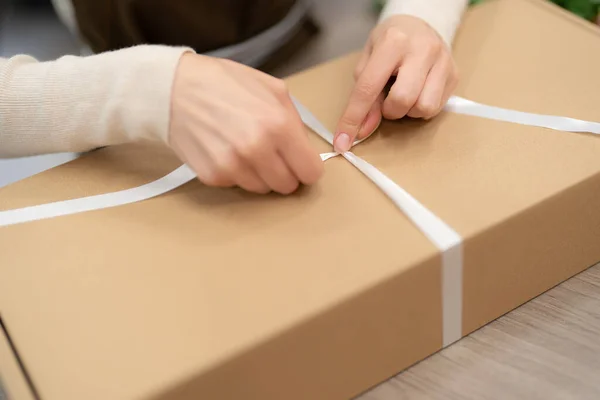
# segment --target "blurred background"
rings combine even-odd
[[[279,76],[284,76],[332,58],[361,48],[365,42],[370,30],[377,20],[377,3],[372,0],[325,0],[313,2],[309,14],[310,21],[305,23],[311,25],[313,30],[311,39],[294,49],[289,62],[278,62],[272,73]],[[78,40],[57,16],[51,0],[0,0],[0,57],[9,57],[13,55],[26,53],[42,60],[51,60],[67,54],[76,55],[85,54],[85,45]]]
[[[9,57],[16,54],[23,53],[30,54],[41,60],[49,60],[67,54],[79,54],[79,45],[66,28],[57,18],[50,0],[0,0],[2,14],[0,18],[0,57]]]
[[[291,51],[284,52],[273,65],[268,66],[270,73],[277,76],[284,76],[362,47],[370,30],[376,22],[378,13],[385,3],[385,0],[305,0],[312,3],[308,16],[303,20],[304,29],[309,31],[310,40],[291,42]],[[89,54],[89,50],[76,36],[77,28],[68,29],[55,12],[55,7],[72,1],[48,0],[0,0],[0,57],[8,57],[20,53],[30,54],[41,60],[50,60],[68,54]],[[600,0],[549,0],[585,19],[595,23],[599,23]],[[469,0],[472,5],[488,0]],[[106,1],[104,8],[110,8],[112,3]],[[248,3],[260,4],[260,1],[248,0]],[[103,0],[97,0],[96,4],[103,4]],[[177,1],[171,0],[170,5]]]

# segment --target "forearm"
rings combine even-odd
[[[390,16],[399,14],[410,15],[421,18],[434,28],[448,45],[452,43],[454,36],[462,18],[464,12],[468,4],[468,0],[388,0],[380,17],[380,21]]]
[[[14,157],[57,152],[81,152],[102,146],[115,145],[138,140],[167,140],[168,131],[171,87],[178,62],[185,49],[159,46],[141,46],[88,57],[67,56],[54,61],[41,63],[28,56],[16,56],[10,59],[0,59],[0,157]]]

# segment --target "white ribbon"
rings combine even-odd
[[[182,165],[167,175],[153,182],[137,187],[120,191],[85,197],[49,203],[0,212],[0,227],[46,219],[125,205],[149,199],[171,191],[195,178],[194,172],[186,165]]]
[[[462,335],[462,239],[460,235],[402,188],[375,167],[351,152],[347,152],[340,154],[382,190],[392,201],[442,253],[442,282],[443,346],[445,347],[460,339]],[[296,108],[305,124],[326,141],[333,146],[334,135],[318,121],[316,117],[296,99],[292,98]],[[325,153],[320,156],[324,160],[335,157],[338,153]],[[357,141],[354,145],[361,142]]]
[[[392,201],[433,244],[441,251],[442,259],[443,343],[444,347],[462,338],[462,239],[460,235],[398,185],[369,163],[350,152],[342,153],[323,153],[320,158],[324,161],[341,155],[382,190]],[[195,173],[184,165],[167,175],[153,182],[134,188],[116,192],[4,211],[0,211],[0,227],[119,206],[149,199],[171,191],[195,178]],[[454,96],[447,103],[444,110],[456,113],[496,120],[572,132],[584,132],[600,134],[600,123],[580,120],[564,117],[528,113],[489,106]],[[316,117],[297,100],[292,99],[305,124],[330,144],[333,144],[333,134],[320,123]],[[361,143],[357,140],[354,145]]]
[[[507,109],[486,105],[456,96],[452,96],[447,103],[444,108],[447,111],[460,114],[525,125],[534,126],[556,130],[570,132],[600,134],[600,123],[587,121],[566,117],[529,113]]]

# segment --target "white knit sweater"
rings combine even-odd
[[[181,54],[189,49],[150,45],[146,45],[85,57],[66,56],[51,62],[39,62],[32,57],[21,55],[6,59],[0,58],[0,157],[11,157],[60,152],[81,152],[99,147],[146,139],[166,141],[168,132],[171,90],[174,74]],[[436,29],[449,45],[452,41],[468,0],[389,0],[380,19],[396,14],[414,15],[423,19]],[[63,10],[62,15],[68,18],[70,7],[69,0],[53,0],[58,10]]]

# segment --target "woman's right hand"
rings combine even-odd
[[[175,78],[171,102],[171,119],[168,142],[175,152],[197,175],[199,180],[207,185],[225,187],[238,186],[250,192],[265,193],[273,191],[283,194],[291,194],[301,184],[309,185],[315,183],[323,173],[323,164],[319,155],[311,146],[303,124],[282,81],[254,69],[232,61],[188,53],[182,56]]]

